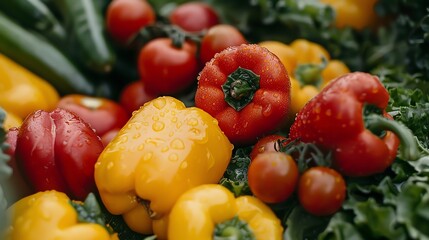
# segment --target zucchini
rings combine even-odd
[[[17,22],[24,27],[34,30],[42,34],[52,42],[62,45],[66,42],[66,33],[64,28],[48,7],[43,1],[39,0],[21,0],[5,1],[0,0],[0,9],[9,17]]]
[[[92,95],[94,92],[94,87],[86,77],[71,62],[63,53],[43,38],[26,30],[0,12],[0,52],[12,59],[19,64],[49,82],[62,94],[81,93],[81,94]]]
[[[95,72],[104,74],[108,73],[112,70],[115,60],[115,55],[105,35],[104,22],[101,6],[93,0],[53,0],[56,6],[59,10],[66,24],[66,29],[70,29],[69,33],[72,43],[74,40],[75,46],[80,51],[76,52],[79,58],[87,67]]]

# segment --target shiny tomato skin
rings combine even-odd
[[[138,68],[141,79],[149,92],[156,95],[173,95],[182,92],[196,82],[199,67],[196,57],[196,49],[195,45],[189,42],[184,42],[181,47],[175,47],[171,39],[167,38],[156,38],[145,45],[141,50],[138,57]]]
[[[108,5],[106,15],[106,24],[107,30],[111,37],[119,43],[122,44],[126,44],[129,39],[134,35],[142,28],[155,22],[156,18],[155,12],[150,4],[145,0],[114,0]]]
[[[271,134],[260,138],[252,148],[250,155],[251,160],[253,160],[256,156],[257,155],[264,152],[270,152],[278,150],[280,146],[278,145],[278,141],[280,140],[282,141],[287,139],[286,137],[276,134]]]
[[[251,190],[254,195],[261,200],[267,203],[278,203],[286,200],[293,194],[297,184],[299,175],[298,167],[292,157],[282,152],[277,152],[266,152],[258,154],[251,162],[248,169],[248,183]]]
[[[106,98],[98,97],[93,97],[84,95],[76,94],[71,94],[69,95],[63,96],[57,104],[57,107],[60,108],[65,109],[74,113],[80,117],[84,121],[88,123],[91,127],[95,129],[96,133],[100,136],[113,129],[117,128],[121,128],[128,120],[130,116],[126,110],[118,103],[112,100]]]
[[[120,94],[120,96],[119,103],[123,106],[130,115],[136,110],[137,110],[145,103],[157,97],[157,95],[147,92],[146,88],[144,86],[142,81],[138,80],[130,83],[123,88]]]
[[[219,23],[219,18],[216,12],[213,7],[205,3],[201,2],[188,2],[182,4],[178,6],[170,13],[169,18],[171,23],[178,26],[184,30],[190,32],[197,32],[205,30]]]
[[[210,28],[207,32],[203,37],[201,41],[200,52],[200,60],[203,64],[209,61],[213,58],[216,53],[220,52],[225,49],[232,46],[237,46],[248,43],[242,33],[235,27],[231,25],[225,24],[219,24]]]
[[[121,130],[119,129],[113,129],[109,131],[108,132],[101,136],[101,140],[103,144],[104,147],[106,147],[113,139],[118,133]]]
[[[313,215],[322,216],[331,215],[340,209],[345,199],[346,193],[346,184],[344,178],[335,170],[327,167],[317,166],[318,167],[313,167],[305,171],[300,178],[298,185],[298,195],[300,203],[305,210]]]

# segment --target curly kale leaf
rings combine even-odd
[[[4,181],[6,179],[12,174],[12,169],[8,164],[8,160],[9,162],[10,158],[5,152],[8,147],[8,146],[5,141],[6,139],[6,132],[4,128],[3,129],[3,125],[6,115],[2,108],[0,108],[0,180]],[[7,207],[7,202],[3,188],[0,183],[0,232],[6,224],[5,222],[5,218],[6,219],[4,215]]]
[[[220,181],[220,184],[226,187],[233,192],[235,196],[247,195],[252,194],[248,185],[247,173],[248,167],[250,163],[250,159],[249,155],[252,147],[246,147],[244,148],[237,148],[234,152],[230,162],[225,172],[223,177]]]

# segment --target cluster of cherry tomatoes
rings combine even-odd
[[[153,95],[176,95],[186,90],[196,83],[197,76],[205,63],[212,59],[215,54],[228,47],[240,45],[247,42],[238,29],[231,25],[221,24],[217,13],[210,5],[200,2],[189,2],[176,6],[168,15],[168,19],[159,19],[149,2],[138,0],[114,0],[107,8],[106,17],[107,29],[113,40],[125,47],[145,28],[163,25],[164,31],[167,26],[171,32],[175,30],[180,32],[180,36],[173,37],[169,36],[158,37],[151,39],[138,50],[137,68],[142,82],[146,90]],[[188,36],[196,36],[192,39]]]
[[[252,193],[264,202],[273,204],[286,201],[296,194],[300,204],[306,211],[315,215],[322,216],[331,215],[340,209],[346,197],[346,184],[344,179],[340,173],[330,167],[320,166],[314,166],[304,169],[300,169],[297,165],[298,156],[281,151],[281,146],[288,145],[288,139],[281,135],[273,134],[262,138],[254,145],[250,154],[251,162],[248,169],[248,183]]]

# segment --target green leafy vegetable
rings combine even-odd
[[[235,196],[247,195],[251,194],[250,187],[249,189],[247,178],[247,173],[248,167],[250,163],[250,159],[249,155],[252,147],[245,147],[243,148],[237,148],[234,152],[234,154],[223,177],[220,181],[220,184],[226,187],[233,192]]]
[[[4,128],[3,129],[3,125],[6,115],[3,109],[1,107],[0,109],[0,232],[6,225],[7,224],[5,220],[6,219],[5,212],[8,205],[5,195],[6,194],[3,189],[2,182],[6,179],[10,177],[12,173],[12,169],[8,164],[8,160],[9,162],[10,158],[5,152],[8,147],[8,146],[5,141],[6,139],[6,132]]]

